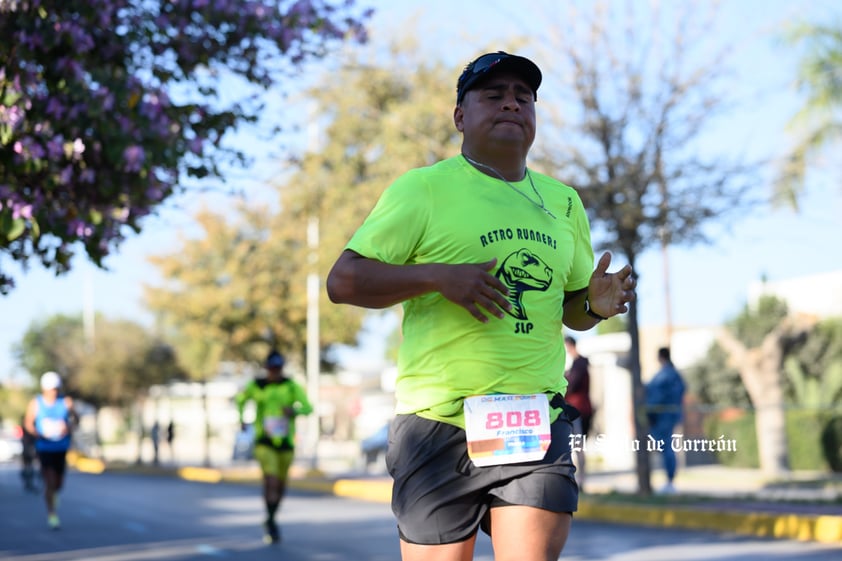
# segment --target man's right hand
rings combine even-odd
[[[439,292],[448,300],[464,308],[479,321],[486,323],[490,320],[484,311],[500,319],[505,318],[505,312],[511,309],[511,304],[507,298],[509,289],[498,278],[490,274],[497,262],[496,258],[486,262],[476,264],[440,265]]]
[[[490,272],[497,263],[496,259],[481,263],[452,264],[440,263],[425,263],[409,265],[390,264],[364,257],[350,250],[344,250],[329,273],[326,284],[331,302],[379,309],[388,307],[418,296],[437,291],[446,299],[464,308],[479,321],[485,323],[489,321],[488,314],[498,318],[505,318],[505,312],[511,309],[511,303],[507,300],[508,288]]]

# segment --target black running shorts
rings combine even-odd
[[[389,472],[393,479],[392,509],[397,519],[400,538],[411,543],[429,545],[456,543],[468,539],[480,528],[489,533],[486,517],[490,508],[507,505],[526,505],[558,512],[576,512],[578,502],[578,489],[574,477],[575,468],[571,459],[569,436],[573,426],[563,412],[551,427],[552,442],[543,460],[524,463],[482,467],[475,467],[468,456],[465,431],[453,425],[421,418],[416,415],[398,415],[391,424],[386,459]]]
[[[39,451],[38,453],[39,463],[42,471],[46,469],[52,470],[62,475],[65,473],[66,467],[66,451]]]

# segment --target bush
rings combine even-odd
[[[834,472],[842,472],[842,417],[838,416],[830,419],[825,425],[821,433],[821,446],[823,456],[830,468]]]
[[[842,471],[842,417],[837,417],[829,422],[825,422],[825,416],[817,412],[808,410],[791,410],[786,412],[786,426],[790,468],[796,470],[825,470]],[[759,456],[754,411],[745,411],[740,414],[721,415],[711,415],[704,423],[706,438],[716,439],[722,434],[727,439],[737,441],[737,452],[716,452],[716,458],[721,465],[732,467],[759,468]]]
[[[724,435],[726,439],[737,441],[737,450],[733,452],[719,452],[715,453],[718,462],[723,465],[731,467],[739,467],[754,468],[759,466],[759,459],[755,427],[755,418],[753,412],[743,412],[739,414],[735,414],[730,410],[728,415],[711,415],[704,423],[706,437],[710,439],[717,439],[720,435]]]
[[[819,442],[823,424],[826,423],[827,415],[820,412],[800,409],[787,411],[786,418],[786,427],[790,467],[794,470],[815,470],[828,471],[828,465]]]

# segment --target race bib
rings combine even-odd
[[[265,434],[272,438],[282,438],[288,436],[289,422],[287,418],[282,416],[266,416],[263,421],[263,426]]]
[[[528,395],[515,395],[503,394],[468,397],[464,401],[464,409],[468,454],[474,464],[479,467],[494,465],[534,461],[543,459],[551,443],[551,436],[549,406],[546,394],[540,393]]]
[[[65,420],[59,419],[44,418],[41,419],[39,432],[45,439],[55,441],[61,440],[67,434],[67,426]]]

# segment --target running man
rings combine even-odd
[[[24,429],[35,435],[35,446],[38,456],[44,488],[44,494],[48,516],[48,526],[55,530],[60,529],[60,521],[57,514],[58,494],[62,488],[66,469],[66,456],[71,444],[73,429],[77,419],[71,398],[60,394],[61,378],[57,373],[50,371],[43,374],[40,379],[41,393],[30,401],[25,416]]]
[[[280,543],[281,537],[275,517],[285,493],[288,474],[294,458],[295,432],[295,417],[308,414],[314,411],[303,387],[284,374],[285,359],[278,351],[272,350],[265,361],[266,377],[250,381],[236,397],[241,427],[245,430],[243,415],[246,404],[250,401],[254,402],[256,411],[255,422],[255,457],[260,465],[263,477],[263,494],[267,515],[264,525],[264,541],[268,543]]]
[[[592,328],[600,321],[628,311],[636,286],[629,264],[610,274],[611,254],[603,253],[595,268],[587,213],[575,189],[527,167],[527,154],[535,137],[537,91],[543,77],[539,68],[527,58],[502,52],[483,54],[467,65],[457,81],[453,123],[463,138],[461,153],[428,166],[407,171],[390,185],[335,262],[325,282],[331,302],[376,309],[402,304],[404,314],[395,393],[397,404],[385,459],[393,480],[392,509],[396,515],[402,561],[469,561],[480,529],[491,535],[496,560],[555,561],[563,549],[579,501],[569,440],[575,413],[565,402],[563,326],[581,332]]]

